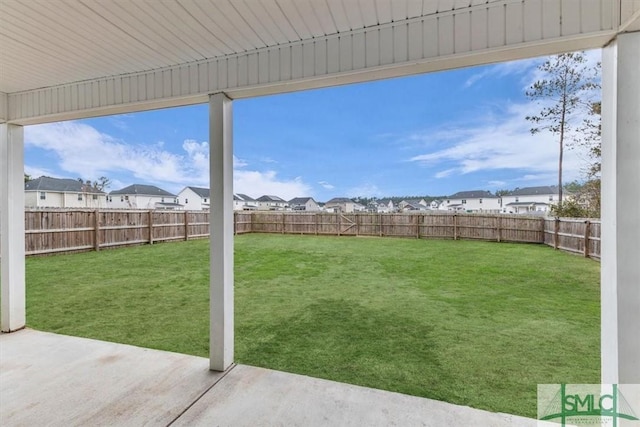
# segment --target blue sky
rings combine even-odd
[[[524,98],[524,89],[540,76],[536,67],[544,58],[528,60],[352,85],[234,101],[234,191],[256,197],[266,194],[275,194],[287,199],[299,196],[312,196],[319,201],[344,196],[448,195],[459,191],[483,189],[493,191],[500,189],[553,184],[557,181],[557,138],[546,132],[532,136],[525,116],[539,111],[540,107]],[[176,193],[188,185],[208,187],[208,105],[186,107],[33,126],[25,129],[25,169],[30,175],[93,179],[107,175],[113,182],[109,190],[115,190],[134,183],[155,185]],[[586,154],[576,148],[567,153],[565,159],[565,182],[579,179],[586,164]],[[600,60],[600,51],[591,51],[588,56],[592,63]]]

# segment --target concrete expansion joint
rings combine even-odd
[[[237,365],[236,363],[232,363],[223,373],[221,376],[208,387],[198,396],[173,419],[165,427],[169,427],[172,425],[200,400],[211,390],[232,371]]]

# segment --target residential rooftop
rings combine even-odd
[[[49,191],[53,192],[90,193],[104,194],[104,192],[91,186],[81,182],[79,180],[54,178],[45,176],[40,177],[26,182],[24,186],[25,191]]]
[[[537,195],[555,195],[559,194],[557,186],[538,186],[534,187],[517,188],[508,194],[514,196]]]
[[[157,196],[172,197],[176,197],[175,195],[164,190],[158,187],[151,185],[134,184],[121,189],[109,193],[112,195],[138,195]]]
[[[209,198],[210,196],[210,189],[208,188],[190,186],[186,186],[195,193],[202,198]]]
[[[482,190],[474,190],[470,191],[464,191],[458,192],[448,197],[450,199],[463,199],[484,198],[495,198],[498,196],[493,195],[490,191]]]

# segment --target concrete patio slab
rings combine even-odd
[[[391,425],[414,426],[536,426],[536,420],[479,410],[438,401],[238,364],[224,374],[208,371],[209,359],[82,338],[52,334],[27,329],[14,333],[0,335],[0,426],[58,425],[63,426],[86,425],[137,425],[296,426],[386,426]]]
[[[176,421],[175,426],[207,425],[226,426],[435,426],[497,427],[536,426],[536,420],[505,414],[494,413],[423,398],[287,373],[242,365],[238,365],[222,380]]]
[[[209,371],[207,359],[88,339],[59,335],[26,329],[13,333],[0,335],[0,426],[26,425],[167,425],[182,413],[185,409],[224,375]]]

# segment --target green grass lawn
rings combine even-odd
[[[472,407],[536,417],[536,388],[538,383],[598,383],[600,359],[599,264],[540,245],[376,238],[312,237],[250,234],[236,237],[235,276],[236,362],[447,401]],[[208,357],[208,240],[201,240],[86,253],[27,259],[27,319],[31,328]]]

